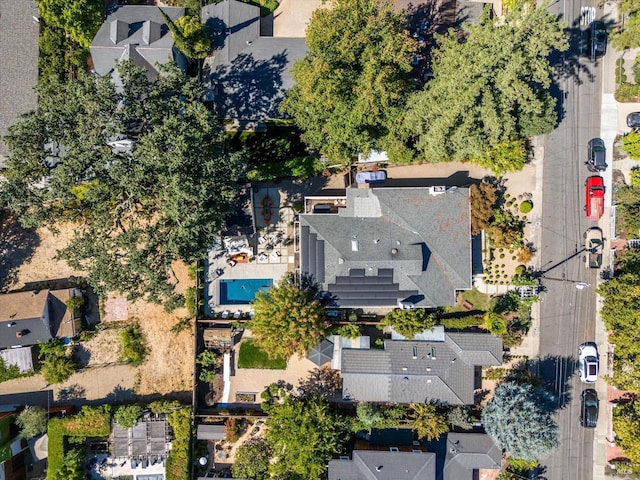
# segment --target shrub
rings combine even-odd
[[[148,353],[144,337],[139,325],[135,324],[120,332],[120,338],[122,345],[122,359],[123,361],[132,365],[137,366],[143,363]]]
[[[335,332],[342,337],[349,338],[357,338],[360,334],[360,327],[353,323],[340,326]]]
[[[114,414],[114,420],[121,426],[126,428],[130,428],[134,426],[142,415],[144,411],[142,407],[138,405],[125,405],[118,407]]]
[[[620,102],[626,103],[633,102],[638,102],[640,99],[640,85],[631,84],[627,83],[621,83],[618,88],[614,95],[615,99]],[[626,80],[626,76],[622,77]]]
[[[202,368],[198,377],[200,381],[201,381],[208,384],[213,383],[213,382],[215,378],[215,371],[206,368]]]
[[[524,264],[528,264],[533,258],[534,253],[532,249],[528,246],[525,246],[519,250],[517,255],[516,257],[519,262]]]
[[[532,210],[533,206],[533,203],[529,200],[524,200],[520,205],[520,212],[524,214],[528,214]]]
[[[185,306],[190,316],[194,316],[196,312],[196,287],[189,287],[186,289],[185,300]]]
[[[636,188],[640,188],[640,169],[639,167],[635,167],[631,169],[630,174],[630,186],[635,189]]]
[[[85,301],[84,297],[81,295],[77,296],[72,296],[68,299],[66,300],[65,304],[68,309],[72,312],[74,312],[84,305]]]
[[[226,441],[233,443],[237,441],[241,434],[242,428],[242,424],[238,419],[234,418],[229,418],[225,423],[225,437]]]
[[[196,363],[204,367],[208,367],[216,365],[218,361],[218,356],[214,351],[210,350],[205,350],[199,354],[196,359]]]
[[[22,375],[20,372],[19,367],[15,365],[7,365],[4,360],[0,357],[0,383],[17,378],[21,377]]]
[[[18,416],[15,423],[21,428],[20,436],[21,438],[28,439],[35,437],[47,431],[48,416],[47,412],[44,408],[37,406],[27,406]]]
[[[52,384],[62,383],[71,377],[74,372],[75,374],[76,364],[72,357],[66,355],[62,356],[52,355],[48,355],[43,362],[41,372],[46,382]]]
[[[451,318],[441,319],[440,323],[445,329],[450,330],[462,330],[469,327],[474,326],[480,326],[483,322],[483,317],[480,315],[471,315],[463,317],[455,318]]]
[[[503,316],[499,314],[495,313],[488,313],[484,315],[483,327],[487,330],[492,334],[497,335],[501,335],[507,332],[507,325],[505,320]]]

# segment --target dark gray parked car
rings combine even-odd
[[[590,32],[591,60],[594,61],[597,57],[602,56],[606,53],[607,43],[607,30],[605,25],[602,21],[596,20],[591,23]]]
[[[581,406],[580,425],[586,428],[595,428],[597,424],[599,409],[599,403],[596,390],[592,389],[585,389],[581,395]]]
[[[628,114],[626,118],[626,123],[629,128],[640,128],[640,112],[631,112],[633,113]]]
[[[594,172],[598,172],[606,170],[607,166],[605,159],[606,153],[605,144],[603,140],[599,138],[595,138],[590,140],[588,146],[588,153],[587,166],[590,171]]]

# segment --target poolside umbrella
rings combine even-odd
[[[321,366],[328,362],[332,360],[334,346],[332,342],[326,339],[324,339],[321,343],[309,351],[309,355],[308,356],[309,360],[316,364],[316,365]]]

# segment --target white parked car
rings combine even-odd
[[[599,367],[599,361],[597,348],[596,344],[592,342],[582,344],[579,348],[579,372],[581,381],[585,383],[595,383],[597,379]]]
[[[361,171],[356,174],[356,181],[358,184],[373,183],[382,182],[386,180],[386,172],[382,170],[375,171]]]

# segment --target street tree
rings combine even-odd
[[[551,398],[545,391],[528,384],[520,384],[513,382],[505,382],[497,387],[494,395],[484,408],[482,412],[482,422],[487,432],[499,447],[507,451],[512,457],[524,460],[536,460],[549,454],[559,445],[558,432],[558,427],[551,417]]]
[[[429,311],[425,309],[410,309],[406,310],[400,309],[394,309],[386,315],[380,323],[380,328],[391,327],[398,333],[408,339],[413,339],[414,335],[432,328],[436,325],[437,313]]]
[[[232,467],[233,476],[239,478],[250,478],[256,480],[263,480],[267,477],[271,453],[270,449],[263,438],[254,438],[245,442],[238,447]]]
[[[47,411],[43,408],[38,406],[31,406],[27,405],[22,412],[21,411],[16,420],[16,425],[21,428],[20,437],[26,439],[30,439],[46,432],[47,429],[48,419]]]
[[[288,358],[295,353],[304,356],[324,338],[326,327],[324,309],[317,297],[317,288],[312,285],[297,285],[292,276],[285,276],[278,284],[267,291],[259,291],[253,303],[254,316],[248,325],[259,348],[268,353],[270,358]]]
[[[640,430],[640,402],[633,402],[620,405],[613,410],[613,427],[616,437],[616,444],[620,446],[624,451],[626,457],[636,464],[640,464],[640,437],[638,433]]]
[[[568,48],[567,35],[557,17],[549,13],[545,5],[534,7],[528,5],[508,11],[504,18],[491,18],[487,9],[477,25],[464,24],[462,37],[451,29],[448,34],[436,37],[438,46],[434,53],[433,66],[434,78],[425,84],[423,90],[411,95],[404,124],[418,151],[425,160],[432,162],[468,160],[491,169],[497,174],[521,169],[527,157],[526,148],[528,137],[550,132],[556,123],[555,101],[549,93],[552,69],[548,57],[554,51],[564,51]]]
[[[305,58],[295,63],[292,73],[295,84],[281,105],[282,112],[292,116],[304,133],[301,138],[311,147],[319,150],[334,162],[348,163],[353,156],[374,148],[384,148],[392,156],[404,150],[397,133],[407,95],[413,89],[406,76],[411,70],[411,61],[417,47],[416,42],[407,35],[407,15],[395,11],[391,1],[367,0],[339,0],[332,2],[332,9],[315,9],[306,32],[307,52]]]
[[[622,50],[640,47],[640,16],[637,14],[640,9],[640,0],[624,0],[618,3],[619,14],[624,18],[624,29],[614,29],[611,33],[610,37],[611,45],[617,49]]]
[[[239,170],[239,157],[225,154],[223,132],[213,116],[200,101],[203,91],[195,79],[189,79],[173,65],[155,82],[148,81],[142,69],[126,63],[119,66],[122,90],[117,90],[108,78],[83,75],[76,81],[64,82],[54,79],[38,85],[39,110],[25,115],[10,129],[5,141],[10,151],[5,175],[7,182],[1,186],[4,198],[24,226],[45,226],[55,231],[60,224],[71,224],[75,230],[73,239],[56,254],[74,268],[86,271],[89,282],[102,297],[109,291],[125,292],[129,299],[145,298],[158,303],[174,296],[172,262],[180,260],[190,263],[204,256],[213,236],[218,232],[224,215],[230,211],[236,192],[235,183]],[[130,142],[130,148],[112,142],[124,134]]]
[[[436,440],[449,431],[446,418],[439,412],[435,404],[426,404],[412,403],[410,406],[411,411],[410,416],[412,424],[412,429],[420,439],[425,438],[429,441]]]
[[[311,397],[305,400],[296,399],[289,395],[280,403],[271,405],[268,409],[267,428],[265,438],[274,458],[268,467],[271,478],[284,478],[300,480],[321,478],[326,471],[327,461],[342,451],[350,437],[349,420],[333,412],[327,402],[317,397]]]

